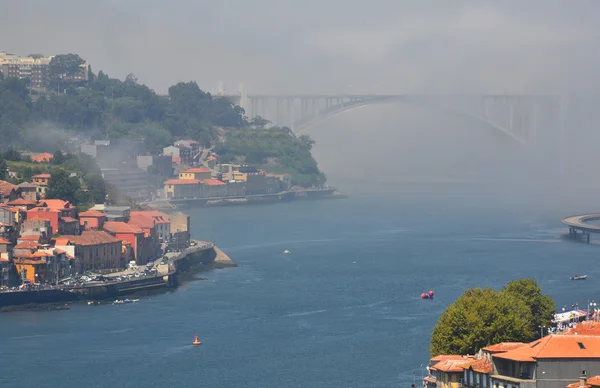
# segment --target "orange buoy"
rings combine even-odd
[[[197,345],[196,346],[201,344],[201,343],[198,337],[198,333],[197,335],[196,333],[193,341],[193,345]]]

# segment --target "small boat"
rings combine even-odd
[[[574,275],[569,279],[574,280],[585,280],[587,277],[587,275]]]
[[[290,252],[290,251],[286,249],[286,251],[285,249],[283,253],[285,254],[289,254]]]
[[[193,341],[193,345],[196,346],[201,344],[201,343],[198,337],[198,333],[197,335],[196,333]]]
[[[422,293],[421,296],[422,299],[433,299],[434,295],[434,292],[432,291],[427,292],[429,293]]]

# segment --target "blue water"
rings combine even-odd
[[[421,365],[428,361],[428,344],[432,328],[443,309],[469,287],[480,286],[502,287],[507,281],[523,276],[532,277],[561,305],[600,297],[593,285],[600,272],[596,263],[600,247],[564,240],[565,228],[558,222],[565,212],[584,212],[585,202],[557,205],[541,196],[537,201],[509,198],[507,193],[451,187],[418,187],[401,190],[389,187],[376,196],[365,189],[346,200],[303,202],[258,206],[191,209],[194,238],[213,238],[240,266],[236,268],[211,271],[198,276],[206,279],[190,282],[175,291],[143,298],[138,304],[97,306],[75,305],[68,311],[1,313],[0,318],[0,387],[42,386],[46,388],[80,386],[117,387],[403,387],[422,375]],[[585,272],[591,279],[584,282],[569,282],[570,274]],[[419,294],[430,289],[436,292],[434,301],[422,301]],[[204,343],[197,349],[190,345],[196,331]]]

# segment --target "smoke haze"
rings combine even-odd
[[[101,70],[122,79],[130,72],[161,94],[178,81],[196,80],[203,90],[214,90],[220,80],[234,93],[241,82],[249,93],[330,93],[334,94],[450,93],[484,93],[493,94],[552,93],[570,95],[598,93],[600,60],[600,4],[595,0],[571,2],[547,0],[525,1],[421,1],[377,0],[367,2],[329,1],[243,0],[204,1],[114,0],[61,0],[60,5],[42,0],[4,0],[0,17],[1,49],[18,54],[76,52],[89,61],[95,71]],[[522,147],[477,122],[445,115],[440,112],[396,104],[366,107],[316,125],[308,132],[317,140],[316,157],[333,182],[373,179],[380,182],[425,181],[468,181],[493,182],[531,192],[541,190],[540,182],[574,181],[581,185],[596,186],[597,172],[581,167],[595,164],[599,141],[597,101],[589,98],[574,103],[567,122],[567,136],[540,128],[541,143],[536,151]]]

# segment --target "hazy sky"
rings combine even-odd
[[[131,71],[143,82],[161,92],[179,80],[195,80],[205,89],[215,89],[221,79],[232,92],[241,81],[252,92],[356,92],[389,93],[409,91],[514,92],[553,91],[567,87],[597,88],[596,72],[600,65],[600,2],[596,0],[562,1],[419,1],[381,0],[361,1],[335,0],[170,0],[2,0],[0,15],[0,49],[18,54],[41,53],[48,55],[74,51],[89,61],[95,71],[102,69],[111,75],[122,78]]]

